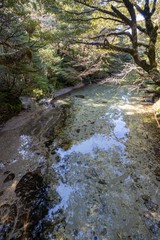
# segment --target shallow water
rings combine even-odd
[[[56,100],[54,109],[40,109],[33,113],[29,112],[22,113],[8,122],[1,132],[0,139],[1,158],[0,167],[0,188],[0,239],[4,240],[8,239],[79,240],[117,240],[121,239],[144,240],[160,240],[160,195],[159,191],[160,179],[160,132],[153,117],[153,111],[151,105],[144,105],[140,96],[133,92],[131,87],[123,87],[103,85],[91,85],[83,89],[79,90],[60,100]]]
[[[69,239],[80,240],[110,240],[126,239],[145,240],[160,240],[160,214],[159,210],[160,198],[160,192],[158,191],[160,183],[156,178],[154,172],[158,165],[158,158],[159,154],[155,149],[155,143],[160,140],[159,136],[160,132],[156,127],[152,117],[152,110],[150,106],[143,106],[140,102],[140,98],[129,89],[104,85],[94,85],[72,94],[69,98],[72,103],[71,112],[71,116],[67,118],[66,126],[56,140],[56,153],[60,159],[55,163],[52,164],[53,171],[57,173],[58,179],[56,190],[60,198],[59,203],[50,208],[47,218],[55,225],[47,236],[48,239],[65,240]],[[56,222],[56,218],[64,220]]]

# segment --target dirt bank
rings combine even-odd
[[[52,109],[42,109],[40,108],[33,112],[28,112],[26,111],[22,112],[17,116],[10,119],[0,131],[0,151],[1,155],[0,170],[0,220],[0,240],[12,239],[35,239],[41,231],[42,225],[42,220],[47,213],[49,196],[48,198],[48,189],[49,185],[48,180],[49,175],[48,164],[49,158],[54,163],[54,157],[50,154],[48,146],[53,140],[59,130],[64,124],[69,105],[61,101],[57,106]],[[56,181],[56,177],[52,173],[52,181]],[[55,197],[52,201],[56,201],[56,194]]]

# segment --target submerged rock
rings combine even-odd
[[[1,220],[0,227],[1,231],[0,232],[0,240],[13,239],[35,239],[38,235],[42,226],[42,221],[47,212],[48,195],[47,194],[47,187],[41,175],[35,172],[27,172],[21,179],[16,186],[15,192],[17,197],[16,201],[12,204],[5,204],[0,207],[0,216]]]
[[[155,126],[151,120],[152,112],[151,106],[147,105],[142,105],[136,95],[132,95],[123,88],[119,89],[102,85],[104,86],[90,86],[84,90],[70,96],[72,103],[70,112],[71,113],[66,122],[66,125],[56,140],[56,152],[59,157],[59,161],[52,165],[59,177],[57,187],[57,192],[60,196],[60,202],[50,210],[61,218],[60,210],[64,212],[65,220],[65,227],[61,224],[49,231],[49,236],[53,239],[74,239],[78,240],[91,239],[107,239],[116,240],[121,239],[148,240],[153,239],[158,240],[159,232],[157,228],[159,216],[159,201],[158,184],[155,180],[155,176],[153,172],[153,167],[158,155],[158,151],[154,154],[155,147],[159,136],[155,136]],[[145,211],[150,212],[153,216],[157,216],[157,220],[146,218]],[[88,97],[76,99],[80,95]],[[147,121],[143,121],[145,117]],[[148,166],[152,165],[152,169]]]
[[[160,167],[157,167],[154,172],[156,177],[157,181],[160,181]]]
[[[83,95],[75,95],[76,98],[85,98],[85,96]]]
[[[14,179],[15,178],[15,174],[14,173],[10,173],[5,179],[3,182],[5,183]]]

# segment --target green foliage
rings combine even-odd
[[[110,42],[123,48],[127,47],[131,48],[130,42],[128,37],[111,35],[114,32],[123,31],[127,31],[126,25],[124,26],[121,22],[110,19],[104,19],[108,16],[102,11],[98,11],[97,8],[107,11],[111,10],[111,4],[114,5],[114,1],[81,1],[81,4],[74,0],[49,0],[45,1],[41,0],[31,0],[27,1],[21,0],[16,1],[6,0],[4,5],[0,10],[0,84],[1,92],[6,93],[17,98],[22,94],[40,97],[49,94],[57,89],[69,86],[73,86],[81,81],[86,83],[99,80],[118,72],[123,68],[123,63],[131,60],[128,54],[119,54],[114,50],[104,48],[104,38],[107,36]],[[122,3],[121,11],[126,17],[130,17],[128,12]],[[81,40],[83,43],[92,42],[100,42],[100,45],[80,45]],[[157,48],[157,55],[160,60],[160,46],[158,41]],[[3,100],[7,109],[10,108],[6,100]],[[116,7],[120,4],[118,0],[115,5]],[[143,56],[145,51],[140,47]],[[93,38],[98,35],[103,35],[97,38]],[[140,24],[144,27],[144,21]],[[93,6],[93,8],[88,6],[88,4]]]
[[[58,22],[54,32],[55,40],[67,44],[72,44],[79,43],[97,47],[98,48],[112,51],[129,53],[133,58],[137,65],[139,66],[147,72],[150,72],[157,67],[157,59],[155,54],[158,25],[157,21],[153,16],[158,13],[156,11],[156,1],[150,1],[150,5],[147,5],[147,1],[99,1],[67,0],[60,1],[56,0],[54,1],[47,1],[46,5],[55,15]],[[139,16],[140,14],[143,20],[139,20]],[[159,5],[157,1],[157,10]]]
[[[11,117],[20,112],[22,108],[22,104],[20,100],[16,97],[7,92],[0,92],[0,124],[7,120]]]

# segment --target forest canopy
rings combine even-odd
[[[65,0],[61,1],[54,1],[53,6],[51,0],[51,6],[56,9],[57,14],[59,18],[63,23],[63,27],[66,28],[69,35],[67,39],[69,42],[95,46],[99,48],[114,51],[129,53],[133,58],[136,64],[149,73],[155,74],[154,76],[154,80],[159,83],[159,75],[157,67],[157,62],[156,45],[158,37],[159,19],[158,12],[159,2],[155,0],[136,1],[126,0],[106,0],[98,1],[72,0],[68,1]]]
[[[102,78],[113,72],[117,69],[121,70],[121,65],[118,61],[128,60],[132,58],[138,66],[151,75],[153,80],[160,85],[159,63],[160,55],[159,31],[160,17],[159,15],[160,5],[159,1],[155,0],[136,1],[130,0],[63,0],[31,0],[27,1],[21,0],[16,1],[6,0],[1,0],[0,5],[0,88],[3,96],[10,94],[17,97],[22,94],[41,95],[50,93],[56,89],[67,86],[73,86],[79,82]]]

